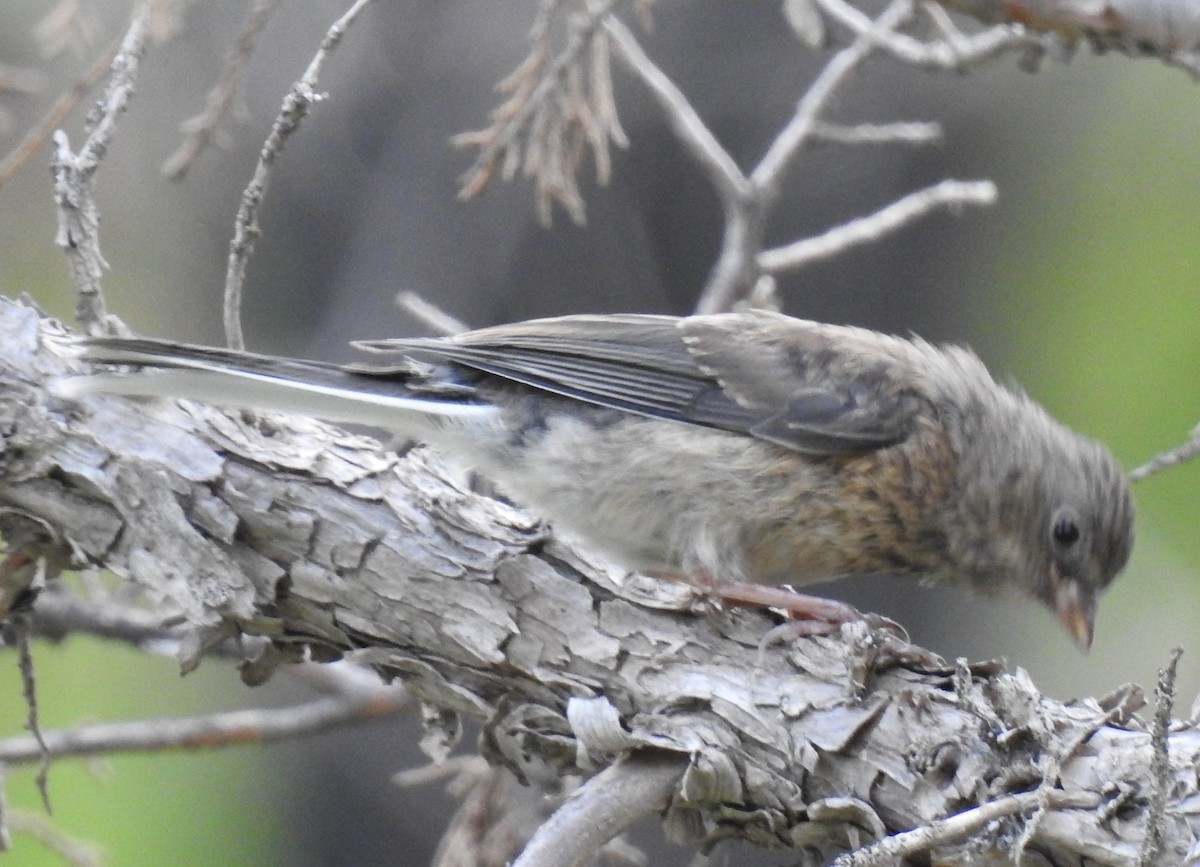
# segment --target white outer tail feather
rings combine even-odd
[[[425,398],[374,394],[368,391],[344,389],[245,371],[197,367],[185,369],[145,370],[134,373],[103,373],[59,378],[50,385],[51,392],[62,398],[74,400],[97,394],[189,399],[222,406],[293,413],[337,422],[363,424],[421,438],[433,435],[450,427],[457,428],[495,425],[498,412],[495,406]]]

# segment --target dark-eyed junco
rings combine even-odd
[[[446,338],[381,340],[357,344],[370,352],[396,354],[394,365],[339,366],[139,339],[99,338],[80,341],[85,359],[123,368],[61,380],[55,389],[68,398],[98,392],[179,397],[370,424],[405,433],[456,456],[496,481],[509,495],[635,570],[717,583],[798,584],[846,574],[907,573],[987,590],[1014,587],[1048,605],[1080,646],[1090,645],[1098,595],[1127,562],[1132,544],[1133,509],[1127,479],[1104,447],[1061,426],[1026,395],[999,385],[970,351],[759,311],[700,316],[580,315],[487,328]]]

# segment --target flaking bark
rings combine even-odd
[[[200,633],[231,627],[271,637],[281,651],[308,644],[319,657],[349,655],[407,683],[429,705],[482,719],[488,758],[515,766],[529,753],[564,771],[594,772],[631,750],[674,752],[689,764],[664,819],[671,837],[702,846],[728,836],[804,851],[808,864],[1019,792],[1041,789],[1041,805],[1076,804],[987,823],[971,843],[932,835],[928,845],[937,864],[971,864],[982,850],[1010,854],[1024,836],[1025,863],[1133,865],[1146,827],[1152,739],[1136,717],[1140,697],[1064,704],[1044,698],[1021,670],[947,668],[929,654],[856,624],[836,635],[758,646],[771,623],[763,612],[711,612],[684,587],[624,575],[591,560],[519,508],[477,492],[425,448],[391,455],[373,440],[302,419],[223,412],[197,405],[101,398],[70,404],[46,392],[50,378],[70,372],[58,325],[26,306],[0,299],[0,505],[0,529],[10,548],[60,564],[103,566],[170,601]],[[1199,736],[1193,727],[1176,722],[1169,737],[1170,775],[1163,827],[1162,864],[1183,864],[1200,837]]]

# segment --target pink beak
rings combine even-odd
[[[1087,594],[1078,582],[1068,579],[1062,579],[1058,584],[1055,595],[1055,607],[1059,620],[1081,650],[1086,651],[1090,648],[1093,638],[1096,609],[1095,599]]]

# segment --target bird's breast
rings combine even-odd
[[[936,575],[951,567],[944,518],[954,494],[956,460],[940,432],[934,426],[921,426],[917,433],[899,445],[859,454],[808,460],[820,469],[809,474],[817,479],[816,484],[780,482],[776,508],[761,512],[746,528],[746,573],[750,580],[766,583],[800,583],[845,575],[887,573]]]
[[[588,407],[551,401],[534,413],[521,408],[518,436],[473,445],[482,452],[479,469],[494,478],[513,498],[634,570],[674,573],[717,580],[799,584],[845,574],[930,571],[940,566],[946,548],[937,520],[953,471],[940,452],[938,430],[925,426],[901,445],[850,456],[812,457],[746,435]]]

